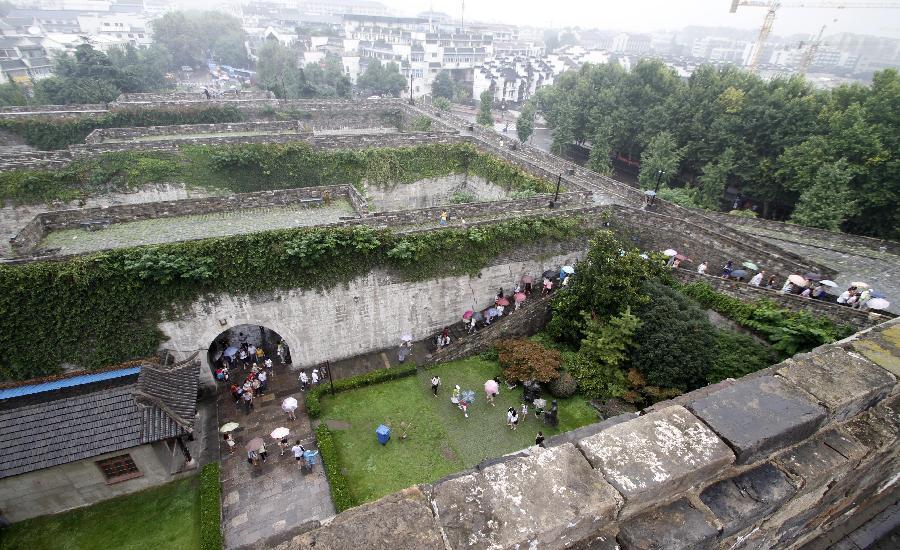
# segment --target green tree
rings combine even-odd
[[[11,106],[20,106],[28,104],[29,99],[23,88],[14,82],[9,82],[4,84],[0,84],[0,107]]]
[[[450,110],[451,105],[449,100],[441,97],[436,97],[433,101],[433,106],[440,110],[445,112]]]
[[[610,131],[608,127],[601,127],[595,134],[591,144],[592,146],[588,161],[588,168],[602,175],[610,175],[613,173],[610,155]]]
[[[606,322],[602,322],[583,311],[584,336],[578,354],[582,358],[566,366],[577,380],[584,394],[593,397],[607,396],[616,392],[616,388],[624,388],[625,373],[619,368],[628,359],[628,353],[634,346],[634,333],[643,323],[631,313],[630,308],[626,308],[621,314],[611,317]]]
[[[166,47],[172,53],[172,60],[175,67],[186,65],[194,67],[203,66],[208,56],[213,60],[220,63],[244,68],[249,65],[246,49],[247,36],[242,26],[240,19],[219,11],[176,11],[168,13],[150,22],[154,32],[154,41]]]
[[[643,285],[643,290],[650,298],[636,309],[636,313],[643,323],[634,334],[634,339],[639,345],[631,357],[631,363],[645,378],[649,385],[663,387],[673,387],[683,391],[689,391],[705,384],[708,369],[716,360],[716,331],[707,318],[705,311],[693,300],[673,289],[657,281],[649,281]]]
[[[708,163],[703,167],[701,176],[699,177],[698,198],[701,205],[706,208],[713,209],[718,209],[728,183],[728,177],[734,166],[735,155],[734,150],[727,147],[716,161]]]
[[[400,93],[407,85],[405,77],[399,71],[399,67],[395,62],[390,62],[384,65],[377,59],[373,59],[369,63],[365,71],[359,78],[358,83],[359,87],[370,91],[375,94],[382,95],[389,95],[395,97],[399,97]]]
[[[663,263],[645,260],[636,249],[627,249],[609,230],[598,231],[591,241],[587,257],[578,263],[571,283],[557,292],[552,303],[552,316],[547,332],[558,341],[578,346],[584,337],[584,311],[600,322],[621,314],[629,308],[633,311],[649,299],[642,286],[644,281],[660,276],[664,270]]]
[[[568,351],[562,353],[563,359],[563,366],[578,382],[578,387],[583,395],[590,398],[621,397],[628,389],[628,381],[625,373],[622,369],[617,367],[595,362],[581,353]]]
[[[305,77],[298,67],[298,53],[274,40],[270,40],[259,50],[257,68],[257,82],[261,87],[274,93],[279,98],[295,98],[300,97],[300,92],[306,85]]]
[[[449,72],[447,71],[440,71],[432,84],[432,95],[436,97],[441,97],[451,101],[453,100],[456,94],[456,86]]]
[[[641,163],[639,175],[640,184],[644,189],[654,188],[657,182],[664,184],[668,183],[677,173],[678,167],[682,154],[678,148],[673,135],[666,131],[662,131],[652,138],[647,147],[641,155]]]
[[[476,122],[481,125],[492,127],[494,122],[491,112],[492,99],[493,99],[491,90],[485,90],[480,94],[479,101],[479,110],[476,118]]]
[[[518,139],[523,143],[525,143],[533,133],[534,128],[535,110],[534,106],[530,103],[526,103],[516,121],[516,130]]]
[[[543,34],[543,39],[545,47],[547,53],[551,53],[557,49],[560,44],[559,35],[558,31],[550,29],[546,29]]]
[[[853,174],[844,158],[837,162],[823,164],[817,171],[814,182],[803,192],[791,217],[791,221],[798,224],[834,231],[839,231],[842,225],[857,209],[855,196],[849,186]]]
[[[574,107],[571,102],[567,101],[563,103],[557,116],[557,123],[552,132],[552,136],[551,151],[558,155],[564,155],[569,145],[575,141],[575,122],[576,112]]]

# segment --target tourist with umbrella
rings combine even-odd
[[[260,437],[255,437],[248,442],[245,447],[248,454],[248,462],[254,466],[259,466],[260,449],[264,447],[264,442]]]
[[[766,272],[764,271],[760,271],[749,280],[749,285],[759,287],[761,284]]]
[[[485,325],[491,325],[491,320],[499,316],[500,313],[499,310],[494,307],[492,307],[485,310]]]
[[[733,278],[739,281],[743,281],[743,278],[747,276],[747,271],[742,269],[740,269],[731,271],[730,275],[724,278]]]
[[[295,421],[296,417],[295,412],[298,407],[298,402],[296,398],[292,397],[288,397],[283,400],[281,407],[283,411],[286,413],[288,420]]]
[[[484,383],[484,389],[487,402],[491,404],[492,406],[496,406],[494,399],[499,393],[499,385],[496,379],[490,379]]]
[[[532,289],[533,277],[530,275],[524,275],[521,280],[523,287],[523,291],[526,295],[531,293]]]
[[[857,288],[855,285],[851,285],[848,289],[841,293],[837,299],[837,304],[847,305],[852,297],[856,294]]]
[[[278,441],[278,445],[280,449],[280,456],[283,456],[284,452],[289,449],[288,435],[290,434],[290,430],[285,427],[279,427],[272,431],[270,435],[272,438]]]
[[[886,299],[882,298],[872,298],[865,304],[863,309],[872,310],[886,311],[890,304]]]
[[[728,278],[732,273],[734,271],[733,264],[732,260],[728,260],[725,266],[723,267],[721,275],[724,278]]]
[[[515,303],[514,310],[518,310],[524,302],[526,299],[526,295],[527,294],[519,292],[521,293],[516,293],[514,296],[514,301]]]
[[[459,407],[464,413],[464,417],[468,418],[467,410],[471,405],[474,401],[475,395],[474,391],[470,390],[466,390],[461,392],[459,400]]]

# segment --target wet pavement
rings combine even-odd
[[[220,443],[221,475],[223,501],[222,516],[224,531],[224,549],[241,548],[274,536],[287,536],[302,531],[305,523],[330,517],[335,513],[321,460],[309,471],[302,471],[288,449],[282,456],[276,442],[268,435],[277,427],[288,427],[291,431],[290,442],[300,439],[306,449],[315,449],[315,439],[309,419],[304,413],[305,393],[300,391],[296,373],[287,366],[276,365],[274,376],[269,377],[269,390],[254,400],[254,409],[248,416],[242,408],[236,407],[227,387],[221,383],[217,399],[219,426],[232,421],[240,423],[240,427],[233,432],[236,442],[235,451],[232,455],[225,445]],[[248,463],[245,446],[253,437],[260,437],[265,441],[268,451],[268,461],[255,468]],[[281,402],[288,396],[294,396],[300,404],[295,421],[289,421],[281,408]]]

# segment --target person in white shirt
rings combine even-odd
[[[274,369],[273,371],[274,364],[272,359],[267,357],[264,362],[265,369],[269,371],[273,376],[274,374]]]
[[[705,262],[701,262],[697,269],[697,273],[701,274],[705,274],[707,269],[707,265]]]
[[[312,372],[311,379],[312,385],[315,385],[319,383],[319,373],[318,369],[314,369]]]
[[[749,285],[758,287],[760,286],[765,274],[765,271],[761,271],[758,273],[749,281]]]
[[[296,440],[295,445],[291,447],[291,451],[297,463],[302,465],[301,461],[303,460],[303,456],[305,449],[301,444],[299,440]]]
[[[301,370],[299,377],[299,379],[301,387],[301,391],[305,391],[308,385],[309,381],[309,379],[306,373],[306,372]]]

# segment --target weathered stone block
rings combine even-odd
[[[672,496],[710,477],[735,460],[733,453],[713,432],[681,406],[674,406],[611,427],[601,433],[581,440],[579,446],[593,466],[601,470],[605,476],[626,498],[626,506],[635,511]]]
[[[703,513],[694,508],[687,499],[680,499],[670,504],[658,507],[628,520],[621,525],[618,538],[625,550],[680,550],[684,549],[699,550],[713,547],[718,531],[707,519]]]
[[[544,549],[563,548],[600,530],[613,521],[621,504],[621,497],[589,464],[571,443],[550,449],[533,448],[529,456],[492,465],[479,472],[435,484],[433,499],[440,523],[452,548],[493,549],[519,548],[534,545]]]
[[[866,333],[864,337],[851,341],[852,348],[876,364],[892,373],[895,377],[900,377],[900,321],[890,321],[889,326],[882,329],[882,325]]]
[[[781,454],[776,460],[787,471],[804,479],[805,489],[826,482],[836,475],[840,475],[845,473],[868,452],[867,448],[850,435],[838,429],[830,429],[810,440],[792,449]]]
[[[334,517],[332,521],[319,528],[296,537],[285,546],[290,549],[343,550],[360,547],[360,543],[370,550],[419,550],[423,548],[441,548],[443,544],[440,533],[427,499],[418,487],[410,487],[400,492],[385,497],[377,501],[348,510]]]
[[[888,395],[896,382],[895,377],[886,370],[857,355],[836,347],[831,347],[823,351],[800,355],[784,362],[778,373],[817,398],[828,409],[832,419],[841,422],[865,410]]]
[[[613,528],[596,533],[567,547],[566,550],[621,550],[616,539],[617,528]]]
[[[734,449],[738,463],[745,464],[754,462],[764,458],[776,451],[792,445],[812,435],[826,418],[826,412],[807,395],[782,378],[773,375],[742,380],[707,397],[688,404],[688,408],[708,425]]]
[[[708,487],[700,494],[700,498],[723,523],[723,536],[728,536],[751,525],[768,514],[786,500],[793,496],[796,490],[785,474],[768,462],[732,478],[721,481]]]

